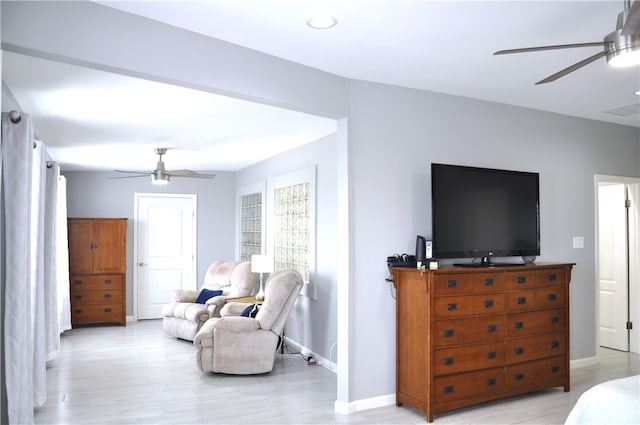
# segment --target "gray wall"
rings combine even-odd
[[[337,219],[336,138],[335,134],[284,153],[238,172],[236,180],[238,187],[265,180],[302,169],[312,165],[316,165],[316,219],[317,223],[316,234],[316,300],[300,296],[286,327],[286,335],[301,345],[329,360],[336,362],[336,352],[330,348],[337,340],[336,284],[337,242],[336,235]]]
[[[338,176],[348,176],[348,208],[338,209],[339,222],[348,214],[349,246],[340,250],[351,253],[345,285],[350,301],[344,312],[338,308],[338,333],[348,331],[348,347],[338,366],[338,401],[349,402],[395,393],[395,304],[384,278],[387,274],[385,257],[391,253],[413,251],[416,234],[430,235],[429,162],[434,161],[535,171],[541,173],[542,260],[576,261],[571,288],[571,359],[587,358],[595,355],[595,323],[594,224],[593,174],[640,176],[640,134],[638,129],[573,118],[458,97],[348,80],[172,27],[90,3],[2,2],[2,39],[9,50],[232,95],[348,121],[336,137],[349,142],[347,152],[340,151],[337,162],[346,164],[347,170],[338,170]],[[571,249],[571,236],[585,236],[585,249]],[[338,186],[342,191],[346,182],[338,178]]]
[[[127,235],[127,273],[126,277],[127,297],[127,315],[133,315],[133,273],[135,269],[133,262],[134,193],[174,193],[197,194],[197,240],[197,279],[198,287],[202,284],[207,267],[214,260],[232,260],[236,258],[234,247],[235,231],[235,174],[228,172],[216,172],[216,179],[210,180],[173,178],[169,185],[160,188],[151,184],[150,178],[108,179],[111,177],[123,175],[109,172],[64,172],[67,182],[67,205],[69,217],[121,217],[128,218]]]

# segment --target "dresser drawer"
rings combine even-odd
[[[518,290],[535,289],[537,285],[536,284],[536,279],[537,275],[535,271],[514,271],[510,272],[505,272],[505,285],[508,290]]]
[[[564,333],[554,333],[533,337],[529,337],[517,339],[509,340],[506,345],[506,363],[510,364],[566,354],[566,338]]]
[[[86,305],[76,306],[71,307],[72,321],[73,324],[98,322],[121,322],[123,316],[122,305],[114,304],[90,304]]]
[[[439,320],[435,321],[434,326],[433,345],[437,347],[496,341],[504,339],[506,334],[505,327],[504,316],[501,315],[497,316],[484,316],[467,319],[459,319]]]
[[[472,275],[468,274],[436,274],[434,277],[434,281],[433,296],[440,296],[455,295],[472,292]]]
[[[510,338],[527,336],[551,332],[557,332],[562,331],[566,328],[565,308],[551,309],[531,312],[515,313],[507,315],[507,336]]]
[[[515,393],[522,392],[542,387],[546,388],[556,386],[564,386],[566,383],[567,373],[565,356],[559,356],[551,358],[506,367],[506,389]]]
[[[491,368],[504,365],[505,358],[504,349],[504,343],[499,343],[485,344],[453,348],[439,349],[434,351],[434,367],[435,375],[440,375]]]
[[[505,392],[505,372],[504,368],[500,367],[492,369],[474,372],[464,373],[434,378],[434,385],[433,389],[434,401],[436,405],[471,398],[477,396],[485,396],[488,394]]]
[[[513,291],[507,293],[507,311],[517,311],[522,310],[531,309],[536,307],[537,294],[537,290],[529,290],[525,291]]]
[[[536,306],[541,307],[545,307],[560,306],[565,305],[566,295],[564,286],[554,285],[556,286],[550,286],[539,288],[536,294]]]
[[[494,294],[486,293],[488,294],[457,296],[459,297],[441,297],[435,298],[434,305],[434,312],[436,317],[452,317],[476,314],[495,314],[504,312],[504,300],[505,298],[503,293]]]
[[[122,303],[123,298],[121,290],[87,290],[83,291],[75,290],[70,293],[70,298],[72,306],[101,303]]]
[[[537,277],[538,287],[555,286],[564,286],[566,283],[565,272],[564,268],[556,268],[552,269],[542,270],[537,271]]]
[[[123,279],[122,275],[78,275],[70,277],[70,286],[71,290],[78,289],[98,290],[101,289],[123,289],[122,283]]]
[[[472,278],[473,282],[472,281],[474,292],[496,291],[500,291],[504,290],[505,284],[505,277],[504,273],[475,273]]]

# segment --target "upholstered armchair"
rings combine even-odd
[[[163,323],[163,330],[166,334],[182,339],[193,341],[197,332],[208,319],[214,317],[220,317],[220,311],[228,298],[242,297],[250,295],[255,281],[255,275],[251,271],[251,262],[214,261],[209,267],[205,275],[203,284],[200,290],[175,290],[171,301],[162,307]],[[206,296],[198,299],[200,294],[204,294],[203,289],[214,291],[216,295],[205,300]]]
[[[303,277],[295,270],[282,270],[272,273],[266,283],[265,298],[255,317],[245,317],[236,315],[245,309],[248,304],[229,302],[223,307],[220,318],[210,318],[197,333],[193,342],[197,350],[197,363],[200,371],[233,374],[253,374],[266,373],[273,370],[278,345],[284,329],[285,323],[303,285]]]

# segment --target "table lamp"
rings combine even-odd
[[[255,299],[260,301],[264,300],[264,287],[263,274],[273,272],[274,268],[273,262],[273,257],[265,255],[251,255],[251,272],[260,274],[260,287],[259,292],[255,295]]]

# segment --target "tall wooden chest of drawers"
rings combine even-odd
[[[573,264],[542,263],[534,265],[472,268],[454,267],[429,270],[406,268],[393,268],[392,272],[397,295],[396,346],[396,405],[408,404],[425,413],[427,421],[431,422],[435,414],[478,403],[548,388],[562,386],[566,392],[570,389],[569,366],[569,284]]]
[[[71,316],[72,325],[91,323],[118,323],[126,327],[126,228],[127,218],[68,218]]]

